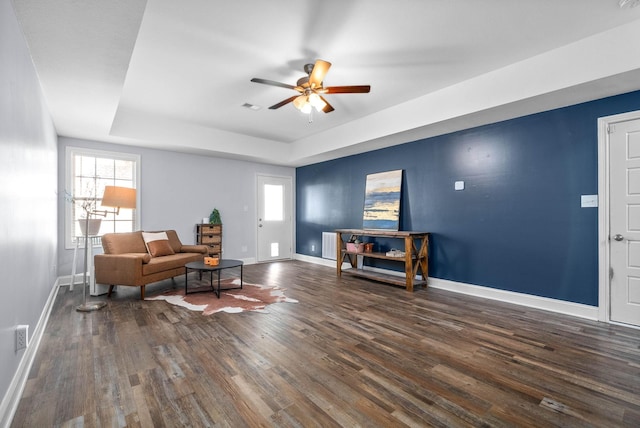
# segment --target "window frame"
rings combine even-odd
[[[75,179],[74,168],[74,160],[76,156],[83,156],[96,157],[114,160],[121,160],[135,162],[135,168],[132,186],[136,189],[136,209],[133,210],[133,222],[132,229],[137,231],[140,227],[140,168],[140,155],[136,154],[93,149],[78,147],[67,146],[65,153],[65,209],[64,211],[65,249],[73,249],[76,245],[75,229],[71,199],[73,195]],[[100,245],[100,240],[92,240],[94,246]]]

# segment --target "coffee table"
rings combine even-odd
[[[221,270],[240,267],[240,287],[226,288],[224,289],[242,289],[243,285],[243,261],[230,259],[220,259],[219,264],[217,265],[207,265],[202,261],[192,262],[185,264],[185,295],[206,291],[209,290],[203,290],[188,292],[188,275],[189,271],[199,271],[201,274],[208,271],[210,274],[210,286],[218,298],[220,298],[220,274]],[[217,291],[213,284],[213,273],[217,271]]]

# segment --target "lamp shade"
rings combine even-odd
[[[135,209],[136,207],[136,189],[114,186],[105,186],[105,189],[102,200],[102,206],[111,207]]]

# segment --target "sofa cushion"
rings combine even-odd
[[[153,257],[158,257],[171,255],[175,254],[175,252],[170,244],[166,232],[149,233],[151,232],[142,232],[142,236],[147,247],[149,254]]]
[[[194,261],[199,261],[203,259],[202,254],[192,253],[175,253],[177,254],[156,258],[151,258],[148,264],[142,264],[142,273],[144,276],[179,268],[184,269],[184,264]]]
[[[140,231],[135,232],[119,233],[108,233],[103,235],[101,241],[105,254],[145,253],[148,252]]]
[[[183,252],[182,251],[182,247],[183,245],[178,236],[176,231],[174,230],[166,230],[166,233],[168,237],[169,242],[175,253]]]

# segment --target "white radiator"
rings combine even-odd
[[[336,232],[322,232],[322,258],[333,260],[336,260],[337,255],[336,242]]]

